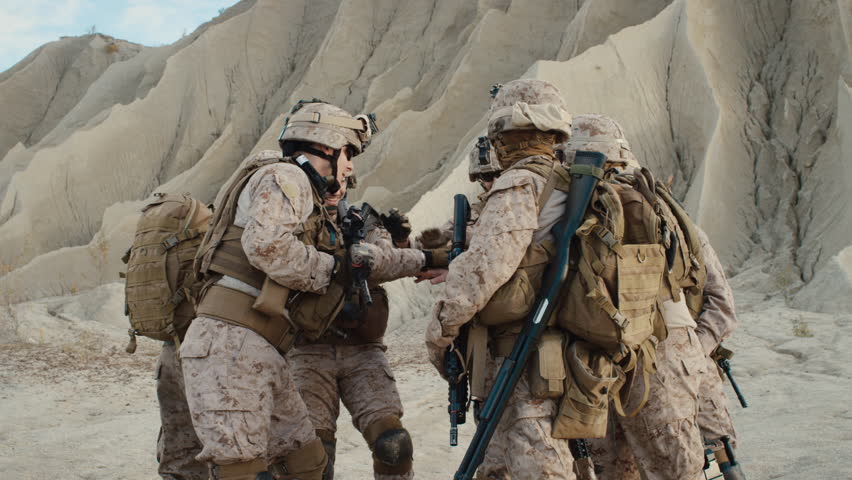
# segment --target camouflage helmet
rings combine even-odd
[[[353,116],[341,108],[315,99],[308,101],[301,100],[295,105],[286,119],[284,127],[279,138],[279,144],[283,147],[286,142],[299,141],[315,143],[327,146],[338,151],[348,145],[354,149],[354,154],[360,154],[372,136],[371,120],[365,115]]]
[[[557,133],[557,141],[563,142],[570,138],[571,132],[571,116],[557,87],[546,81],[534,79],[521,79],[512,81],[500,87],[493,99],[490,110],[488,125],[488,136],[493,142],[500,133],[513,130],[536,130]]]
[[[487,137],[481,135],[469,155],[469,178],[471,182],[475,181],[478,176],[482,174],[497,174],[503,170],[497,159],[497,156]]]
[[[568,153],[582,150],[599,152],[606,155],[608,163],[634,168],[639,168],[638,162],[631,150],[623,129],[620,124],[610,117],[598,114],[584,114],[574,116],[571,138],[566,142],[556,147]]]

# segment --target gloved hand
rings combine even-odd
[[[374,245],[366,243],[360,243],[351,246],[349,249],[349,258],[352,268],[363,269],[367,271],[371,271],[379,255],[378,248]]]
[[[431,249],[440,248],[446,245],[451,239],[444,234],[439,228],[430,228],[422,231],[418,237],[421,246],[426,249]]]
[[[425,262],[424,267],[425,269],[440,268],[446,268],[449,264],[449,254],[451,249],[448,247],[428,250],[422,250],[425,256]]]
[[[388,215],[382,214],[380,216],[382,222],[385,228],[390,234],[394,242],[403,242],[408,239],[413,229],[407,216],[403,214],[396,208],[392,208]]]

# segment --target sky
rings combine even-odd
[[[201,24],[218,15],[219,11],[234,4],[237,0],[0,0],[0,72],[5,71],[44,43],[57,40],[62,36],[77,36],[89,33],[93,26],[96,32],[148,46],[156,46],[169,44],[190,33]]]

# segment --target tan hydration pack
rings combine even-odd
[[[677,268],[677,259],[690,258],[689,249],[684,249],[684,234],[667,204],[649,185],[657,185],[649,171],[644,170],[633,175],[616,175],[598,185],[593,195],[587,216],[577,232],[572,275],[563,293],[557,315],[557,325],[571,334],[572,342],[564,353],[569,372],[566,379],[565,391],[554,426],[554,436],[558,438],[594,438],[606,435],[608,406],[611,399],[619,415],[633,416],[646,404],[649,393],[649,375],[656,371],[656,344],[668,336],[659,303],[684,288],[690,275]],[[631,402],[632,412],[625,414],[624,405],[631,398],[630,390],[637,375],[643,378],[641,400]]]
[[[128,352],[133,353],[136,348],[136,336],[140,335],[158,340],[180,342],[194,316],[194,298],[200,286],[192,272],[192,266],[195,255],[202,238],[208,227],[208,221],[212,212],[202,203],[186,194],[167,194],[157,193],[154,200],[144,207],[138,223],[133,243],[123,259],[127,265],[125,293],[126,297],[126,312],[130,322]]]

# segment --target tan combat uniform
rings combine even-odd
[[[382,343],[383,327],[375,328],[366,337],[355,328],[348,328],[342,314],[334,323],[334,329],[314,343],[296,345],[287,356],[292,364],[294,378],[307,407],[311,421],[327,449],[332,465],[334,461],[335,437],[341,400],[351,415],[353,424],[372,448],[378,436],[388,429],[402,429],[400,419],[404,412],[393,374],[385,353],[387,347]],[[367,234],[366,242],[380,246],[382,253],[381,263],[387,268],[371,272],[370,283],[374,284],[416,274],[424,267],[425,257],[421,250],[395,248],[386,230],[379,227]],[[374,455],[374,478],[384,480],[407,480],[415,477],[410,460],[395,466],[384,463]],[[370,286],[374,304],[369,307],[370,315],[361,317],[361,321],[387,324],[388,300],[383,288]],[[329,480],[333,478],[333,470],[327,470],[323,478]]]
[[[208,478],[208,470],[206,465],[194,458],[201,452],[202,446],[194,430],[187,402],[182,371],[174,342],[164,342],[156,369],[156,384],[157,396],[160,409],[161,425],[157,443],[158,474],[165,480],[204,480]]]
[[[444,290],[439,294],[432,321],[427,328],[426,341],[432,363],[441,370],[444,352],[458,334],[461,326],[471,321],[476,313],[484,307],[500,286],[507,282],[517,269],[536,232],[540,229],[538,201],[546,181],[544,177],[526,170],[513,168],[504,172],[492,188],[471,236],[469,249],[453,261],[450,266]],[[497,478],[574,479],[573,462],[567,440],[551,439],[552,419],[557,410],[556,401],[533,398],[527,380],[522,378],[510,399],[505,413],[488,447],[483,463],[478,470],[478,478]],[[486,385],[488,389],[503,359],[496,351],[487,366]],[[519,160],[514,166],[520,166],[536,157]]]
[[[610,429],[606,439],[591,440],[593,461],[604,471],[598,474],[600,480],[639,480],[643,469],[647,479],[701,479],[704,459],[704,440],[715,441],[723,435],[735,435],[717,368],[708,355],[736,325],[733,303],[733,296],[720,263],[705,234],[699,230],[707,276],[703,292],[704,298],[703,311],[695,327],[682,315],[666,318],[669,329],[669,337],[657,346],[657,372],[651,375],[649,403],[633,418],[620,417],[611,413]],[[641,385],[636,385],[634,392],[641,394]]]
[[[698,320],[696,330],[706,355],[707,371],[702,378],[699,395],[699,402],[698,424],[705,442],[716,442],[723,436],[730,436],[732,445],[736,448],[736,434],[730,413],[728,398],[724,391],[718,368],[710,355],[722,341],[731,335],[737,324],[733,292],[729,284],[718,256],[710,244],[705,232],[699,229],[704,262],[706,266],[707,278],[703,293],[704,297],[703,311]]]
[[[263,336],[248,328],[200,315],[192,324],[180,349],[188,400],[194,427],[204,447],[197,460],[220,465],[248,462],[267,464],[287,462],[286,455],[300,449],[321,448],[306,407],[298,392],[288,361]],[[335,262],[333,257],[301,242],[295,232],[314,212],[313,192],[307,177],[296,165],[278,162],[261,167],[250,179],[239,196],[233,224],[244,229],[241,239],[242,248],[251,264],[279,284],[303,292],[324,293],[330,283]],[[258,289],[227,275],[218,280],[218,285],[255,296],[260,293]],[[256,158],[281,158],[280,152],[260,152]]]

